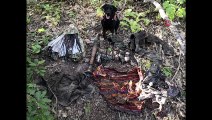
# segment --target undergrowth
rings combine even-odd
[[[54,116],[51,111],[50,104],[51,104],[51,100],[47,98],[47,94],[46,96],[47,91],[40,90],[38,86],[33,82],[36,81],[36,76],[42,76],[43,78],[44,74],[45,76],[46,70],[44,65],[46,61],[38,57],[41,52],[43,47],[48,44],[50,37],[45,34],[46,30],[45,31],[45,27],[41,27],[36,30],[36,31],[32,32],[28,31],[27,36],[32,39],[31,40],[27,42],[27,64],[26,62],[27,70],[27,89],[26,87],[27,93],[27,120],[53,120]],[[52,23],[52,25],[57,25],[59,21],[60,17],[60,13],[59,8],[49,4],[45,3],[40,3],[42,4],[36,4],[33,6],[35,11],[33,11],[39,13],[43,16],[42,17],[41,19],[46,21],[50,20]],[[32,19],[32,15],[28,14],[27,15],[27,25],[31,24]]]

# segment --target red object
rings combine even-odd
[[[171,21],[169,20],[165,20],[164,23],[166,27],[169,27],[171,25]]]
[[[95,80],[95,84],[99,87],[100,91],[100,93],[110,106],[117,110],[124,112],[133,113],[140,113],[144,107],[144,101],[139,101],[138,98],[139,94],[135,92],[136,85],[135,85],[138,81],[139,83],[139,78],[138,71],[142,76],[142,73],[140,69],[136,68],[134,68],[127,72],[120,72],[112,68],[106,68],[101,65],[97,67],[97,68],[93,73],[94,78]],[[129,87],[133,90],[134,91],[130,91]],[[132,82],[130,87],[129,83]]]

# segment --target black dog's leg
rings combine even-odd
[[[102,31],[103,29],[102,34],[104,39],[106,39],[106,30],[105,26],[106,28],[104,20],[105,19],[101,20],[102,28],[103,28]]]
[[[103,37],[105,40],[106,38],[106,31],[103,27],[103,33],[102,31]]]
[[[117,34],[117,31],[119,27],[120,21],[118,19],[115,25],[115,34]]]

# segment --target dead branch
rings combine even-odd
[[[180,48],[182,49],[180,49],[183,55],[185,55],[185,38],[184,38],[180,35],[178,30],[177,29],[172,22],[170,26],[169,27],[169,28],[171,32],[175,37],[180,45]],[[162,19],[170,21],[168,17],[165,13],[165,12],[160,4],[154,0],[144,0],[144,3],[149,2],[153,3],[155,6],[157,10],[158,8],[159,12],[159,13]]]

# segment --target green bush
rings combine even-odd
[[[143,17],[145,17],[147,12],[150,12],[148,11],[139,13],[131,11],[133,10],[131,9],[126,9],[124,12],[124,17],[122,21],[120,23],[121,26],[125,27],[130,28],[131,32],[134,33],[135,33],[142,30],[142,28],[140,24],[138,23],[141,21],[143,21],[146,26],[150,23],[149,19],[145,18]]]
[[[163,4],[163,8],[164,8],[166,13],[171,21],[172,21],[176,18],[185,18],[186,14],[185,7],[182,6],[185,4],[186,0],[166,0]]]
[[[36,85],[34,84],[27,84],[27,120],[53,120],[54,118],[50,111],[49,103],[52,101],[50,100],[46,97],[46,91],[40,91]]]
[[[53,114],[51,113],[50,104],[51,100],[48,99],[46,95],[46,91],[43,91],[38,88],[33,82],[35,81],[34,77],[37,76],[44,76],[46,71],[44,66],[45,60],[41,59],[36,59],[41,51],[42,47],[48,44],[50,38],[51,37],[43,34],[47,32],[46,31],[44,28],[39,28],[37,31],[26,34],[30,37],[28,38],[36,38],[36,40],[32,41],[34,40],[27,41],[27,60],[26,64],[27,70],[27,114],[27,120],[53,120],[54,118]],[[46,5],[44,8],[48,14],[53,10],[50,6]],[[27,22],[29,25],[30,21],[29,16],[27,19]]]

